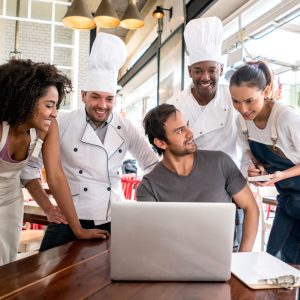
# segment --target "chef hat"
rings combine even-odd
[[[111,93],[116,95],[117,88],[117,84],[118,72],[121,67],[124,63],[126,59],[126,47],[123,41],[118,37],[114,35],[106,33],[101,32],[98,33],[94,42],[92,48],[89,59],[89,66],[86,87],[85,91],[98,91]]]
[[[198,62],[205,61],[214,61],[222,63],[221,49],[222,45],[223,28],[221,20],[216,17],[209,17],[205,18],[199,18],[191,20],[186,26],[184,31],[184,35],[187,51],[189,55],[190,65]]]

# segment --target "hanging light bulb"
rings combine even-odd
[[[120,21],[116,12],[113,8],[111,4],[110,0],[102,0],[95,14],[94,19],[98,27],[107,28],[114,28],[120,25]]]
[[[92,29],[96,27],[96,24],[88,8],[86,3],[82,0],[73,0],[73,1],[62,21],[65,26],[74,29]]]
[[[120,25],[125,28],[130,29],[136,29],[140,28],[144,26],[144,22],[136,5],[136,1],[134,0],[129,0],[128,8],[127,9],[122,20]]]
[[[165,14],[164,13],[161,7],[159,6],[158,5],[154,11],[153,10],[152,16],[157,19],[163,19]]]
[[[172,17],[173,13],[173,7],[172,7],[168,9],[164,8],[160,6],[157,6],[155,10],[153,11],[152,16],[157,19],[163,19],[165,15],[164,11],[168,11],[169,13],[169,21]]]

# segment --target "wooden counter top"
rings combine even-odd
[[[141,300],[164,299],[189,299],[222,300],[232,299],[237,300],[267,299],[286,300],[295,300],[295,289],[291,291],[282,289],[252,291],[234,277],[225,283],[181,282],[111,282],[110,277],[110,242],[97,240],[87,241],[79,240],[23,259],[0,267],[0,299],[73,299],[112,299],[116,300],[131,299]]]

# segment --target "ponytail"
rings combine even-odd
[[[270,90],[268,94],[267,98],[273,99],[274,93],[274,76],[272,71],[266,63],[262,61],[255,61],[253,62],[248,62],[244,65],[237,69],[231,78],[230,82],[230,86],[238,86],[245,85],[249,87],[255,87],[259,90],[264,91],[267,86]]]

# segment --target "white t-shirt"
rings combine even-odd
[[[249,138],[250,140],[259,142],[266,145],[272,145],[271,135],[272,123],[271,125],[272,116],[274,112],[274,107],[278,105],[278,111],[276,123],[277,139],[276,146],[281,149],[285,156],[289,159],[295,164],[300,164],[300,116],[295,109],[280,102],[275,102],[268,121],[266,126],[263,130],[258,128],[253,121],[246,121],[246,125],[248,130]],[[241,170],[246,170],[251,163],[249,152],[249,144],[242,132],[241,127],[238,120],[238,142],[241,147],[243,152],[242,163]]]

